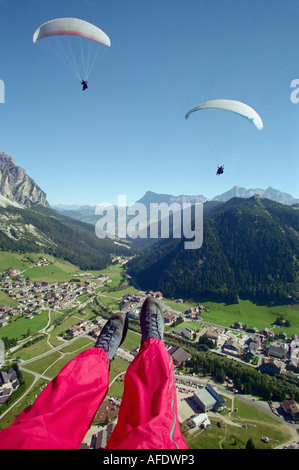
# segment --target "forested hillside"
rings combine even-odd
[[[151,251],[132,260],[128,265],[128,273],[133,276],[141,287],[161,290],[165,296],[206,297],[234,302],[238,296],[254,299],[267,299],[283,301],[296,299],[297,286],[299,245],[298,237],[299,229],[299,208],[287,206],[256,196],[246,200],[236,198],[216,207],[204,216],[203,243],[202,248],[195,250],[184,250],[184,240],[161,240]]]
[[[53,210],[39,206],[35,210],[29,209],[21,209],[10,206],[6,208],[0,208],[0,250],[4,251],[19,252],[23,253],[28,252],[45,252],[64,259],[78,266],[82,269],[102,269],[111,263],[111,255],[128,255],[128,248],[115,244],[110,238],[100,239],[96,237],[94,226],[64,216]]]

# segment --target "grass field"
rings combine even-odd
[[[206,430],[198,429],[193,433],[183,432],[189,449],[244,449],[249,438],[251,438],[256,449],[271,449],[291,439],[291,434],[287,427],[265,413],[235,398],[234,403],[234,410],[229,418],[229,422],[222,419],[223,427],[218,426],[222,417],[210,418],[211,424]],[[269,438],[270,443],[265,443],[260,439],[265,436]]]
[[[3,429],[9,426],[19,414],[28,406],[33,403],[37,396],[45,386],[45,380],[38,380],[30,390],[24,397],[21,401],[16,404],[11,410],[11,411],[1,418],[0,419],[0,429]],[[33,383],[34,379],[33,375],[22,371],[22,376],[26,383],[26,385],[20,393],[23,394],[26,387],[27,391]],[[6,405],[1,405],[0,410],[1,413],[4,413],[5,409],[11,406],[14,401],[18,401],[16,397],[12,396],[11,401]]]
[[[18,303],[17,300],[12,299],[11,297],[4,292],[0,290],[0,306],[9,306],[13,308],[17,307]]]
[[[5,327],[1,328],[1,336],[6,336],[10,339],[11,338],[16,338],[20,339],[27,334],[28,330],[30,330],[30,334],[32,335],[44,328],[47,324],[48,318],[48,312],[43,309],[39,315],[34,315],[32,319],[28,319],[25,317],[20,317],[18,316],[13,319],[11,323],[8,323]]]
[[[32,262],[29,261],[26,255],[5,252],[1,252],[0,255],[0,272],[3,272],[13,266],[18,268],[22,271],[32,265]]]
[[[292,325],[290,328],[279,327],[275,328],[275,333],[282,331],[286,332],[288,336],[295,334],[299,334],[299,305],[281,305],[275,306],[259,305],[252,302],[252,301],[240,299],[239,303],[237,304],[228,305],[224,303],[206,302],[203,304],[210,309],[210,312],[203,312],[202,316],[204,321],[227,327],[232,326],[237,321],[241,322],[248,327],[254,326],[260,330],[265,327],[269,328],[273,327],[273,322],[281,316],[285,319],[288,319]]]

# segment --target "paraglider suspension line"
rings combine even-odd
[[[81,80],[80,75],[76,61],[71,44],[69,37],[66,38],[68,38],[68,42],[73,65],[74,71],[77,77]]]

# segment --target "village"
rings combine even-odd
[[[287,363],[295,367],[299,368],[299,335],[293,335],[288,341],[284,332],[276,336],[273,329],[265,328],[259,331],[254,327],[244,328],[241,322],[236,322],[229,328],[214,325],[203,321],[201,313],[210,311],[203,305],[193,306],[183,312],[170,307],[164,301],[162,292],[145,292],[141,291],[136,294],[130,293],[123,296],[119,302],[119,310],[126,313],[129,319],[138,320],[140,310],[143,302],[149,294],[159,299],[163,308],[166,330],[170,331],[172,335],[193,342],[198,342],[203,335],[215,343],[213,349],[218,354],[227,355],[231,357],[251,364],[270,374],[280,374],[285,370]],[[90,295],[95,293],[98,288],[111,281],[107,275],[95,275],[88,273],[74,274],[73,277],[77,282],[62,282],[52,283],[44,281],[33,282],[22,277],[19,269],[12,267],[3,274],[0,280],[0,288],[10,297],[18,302],[18,307],[0,306],[0,329],[6,325],[14,316],[21,315],[30,320],[41,313],[42,309],[48,308],[56,310],[74,306],[77,298],[85,294]],[[98,319],[93,323],[84,319],[67,331],[70,338],[93,332],[94,335],[98,335],[102,326]],[[201,325],[196,330],[191,327],[180,328],[180,323],[187,323]],[[40,265],[45,265],[48,260],[39,260]],[[181,304],[183,299],[176,299],[175,303]]]
[[[47,281],[41,281],[33,282],[22,277],[19,269],[12,267],[3,275],[0,281],[0,287],[8,296],[17,301],[19,305],[16,307],[4,306],[0,307],[0,328],[6,326],[9,320],[19,314],[26,317],[28,319],[32,319],[34,315],[39,315],[44,308],[50,308],[56,310],[72,306],[79,296],[86,294],[91,294],[106,282],[111,282],[108,276],[100,275],[93,275],[89,273],[74,274],[73,276],[76,282],[63,282],[51,283]],[[46,265],[47,261],[42,259],[42,265]],[[84,282],[79,282],[80,278],[84,278]]]
[[[180,312],[169,307],[163,301],[163,294],[160,292],[152,292],[151,294],[159,299],[164,309],[164,315],[165,325],[169,327],[176,326],[170,330],[172,335],[182,338],[191,342],[198,342],[201,337],[205,335],[210,340],[214,342],[215,346],[213,349],[216,353],[229,356],[238,360],[242,360],[261,368],[262,371],[272,374],[280,374],[285,370],[287,363],[299,368],[299,336],[294,334],[288,342],[286,336],[283,332],[276,336],[273,330],[268,328],[264,328],[259,331],[254,327],[248,327],[245,330],[241,322],[236,322],[229,328],[213,325],[209,323],[203,322],[201,314],[203,311],[210,312],[204,305],[194,306],[183,312]],[[147,294],[141,291],[138,295],[132,294],[128,294],[121,299],[120,306],[120,310],[127,313],[128,318],[138,319],[139,312],[143,301]],[[202,328],[197,331],[191,327],[180,328],[180,322],[188,322],[201,324]],[[181,304],[181,298],[175,301]]]

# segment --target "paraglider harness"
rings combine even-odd
[[[220,166],[218,166],[216,174],[217,175],[223,174],[224,170],[224,165]]]
[[[83,85],[82,89],[83,91],[88,88],[88,81],[84,80],[82,80],[81,83],[82,87]]]

